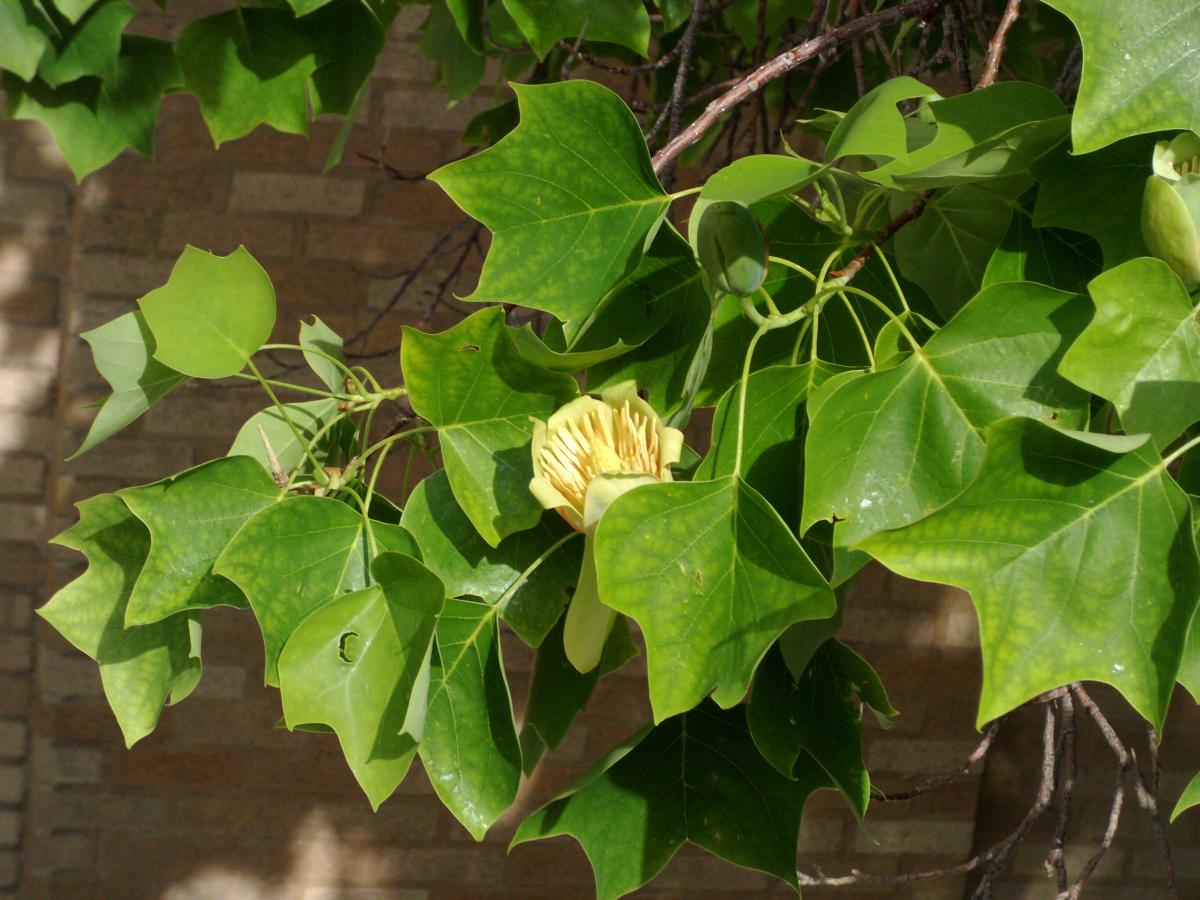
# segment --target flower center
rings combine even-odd
[[[657,430],[646,416],[631,409],[627,400],[622,407],[601,406],[584,415],[562,424],[549,433],[539,455],[542,473],[551,483],[581,513],[588,486],[595,476],[617,474],[649,474],[659,478],[663,476]]]

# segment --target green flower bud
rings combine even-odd
[[[702,266],[716,288],[723,292],[740,296],[747,296],[756,292],[765,280],[768,264],[768,247],[766,237],[760,224],[744,205],[729,200],[711,203],[703,212],[696,238],[697,252]]]
[[[1148,178],[1142,206],[1141,225],[1144,241],[1151,254],[1167,263],[1190,289],[1200,285],[1200,136],[1190,132],[1182,132],[1169,142],[1159,142],[1155,148],[1153,160],[1154,174]]]

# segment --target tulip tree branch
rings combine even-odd
[[[1008,34],[1019,16],[1020,0],[1009,0],[1000,21],[989,43],[983,71],[976,85],[976,89],[986,88],[996,81],[1001,61],[1005,48]]]
[[[947,0],[910,0],[908,2],[855,19],[824,34],[812,38],[779,54],[737,81],[734,86],[709,104],[701,115],[655,154],[653,162],[655,173],[661,173],[688,147],[699,141],[725,114],[751,97],[768,83],[785,75],[807,61],[818,56],[845,41],[878,28],[912,18],[928,18],[944,5]]]

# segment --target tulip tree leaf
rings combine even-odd
[[[447,2],[436,2],[431,6],[429,15],[421,27],[422,34],[419,47],[422,54],[438,63],[438,86],[445,90],[451,104],[458,102],[477,88],[483,78],[486,60],[480,49],[473,47],[464,37]]]
[[[1085,298],[1031,283],[1007,283],[984,289],[918,351],[895,367],[844,381],[813,413],[805,451],[805,478],[802,532],[819,520],[837,520],[835,546],[852,546],[870,534],[916,521],[954,497],[974,478],[983,457],[982,428],[1011,414],[1047,418],[1069,428],[1086,423],[1088,396],[1055,373],[1056,361],[1085,325],[1088,312]]]
[[[275,292],[268,275],[243,245],[224,258],[188,245],[177,261],[167,283],[142,297],[139,302],[143,316],[155,339],[155,358],[161,363],[186,374],[203,378],[221,378],[236,374],[269,337],[276,318]]]
[[[543,747],[555,750],[565,737],[577,715],[583,710],[600,678],[618,669],[640,652],[630,633],[625,617],[618,617],[606,641],[598,665],[586,673],[580,673],[567,659],[563,640],[564,620],[559,620],[551,633],[539,647],[533,669],[520,737],[525,772],[531,772]]]
[[[830,639],[820,646],[799,678],[793,677],[781,651],[773,647],[764,659],[757,674],[747,711],[747,721],[756,746],[764,758],[782,774],[790,778],[800,757],[806,754],[823,769],[860,819],[865,815],[870,796],[870,779],[863,761],[861,707],[847,663],[849,656],[858,657],[850,649]]]
[[[521,773],[521,759],[508,686],[504,671],[496,616],[498,607],[461,600],[448,600],[438,623],[425,732],[418,751],[439,798],[477,840],[482,840],[489,827],[514,801]]]
[[[1088,153],[1129,136],[1167,129],[1200,130],[1200,99],[1193,87],[1200,79],[1200,57],[1196,53],[1195,35],[1200,24],[1199,0],[1143,0],[1135,4],[1119,4],[1111,8],[1083,0],[1047,0],[1047,4],[1070,18],[1078,30],[1083,48],[1083,70],[1071,129],[1075,153]]]
[[[126,605],[150,548],[150,534],[116,494],[100,494],[78,504],[79,522],[52,541],[83,553],[88,558],[89,569],[58,592],[37,612],[72,644],[99,664],[104,691],[129,747],[154,730],[164,704],[180,702],[192,691],[200,679],[199,622],[191,613],[177,614],[156,623],[125,628]]]
[[[102,0],[90,9],[87,14],[65,32],[60,40],[47,49],[38,66],[38,76],[49,85],[56,87],[85,76],[96,76],[106,81],[111,81],[118,77],[118,65],[122,36],[125,26],[136,14],[136,10],[124,0]]]
[[[512,534],[494,548],[484,541],[455,500],[444,469],[439,470],[416,486],[405,506],[401,522],[420,547],[423,561],[444,583],[448,597],[478,597],[499,606],[499,615],[529,646],[539,646],[561,614],[578,577],[581,561],[582,542],[556,513],[546,513],[534,528]]]
[[[928,109],[938,128],[933,140],[906,154],[862,175],[869,180],[910,190],[948,186],[958,183],[995,178],[1027,171],[1031,162],[1048,152],[1065,138],[1069,122],[1066,109],[1054,93],[1040,85],[1011,81],[996,83],[988,88],[930,102]]]
[[[660,223],[669,202],[651,168],[650,157],[635,118],[617,95],[596,83],[578,80],[539,85],[514,84],[521,112],[520,124],[492,148],[441,168],[430,175],[464,211],[493,231],[493,238],[476,291],[466,299],[476,302],[515,302],[551,313],[571,326],[584,320],[608,291],[636,269],[647,240]]]
[[[807,426],[804,403],[810,391],[841,370],[832,364],[816,361],[796,366],[773,366],[752,373],[747,383],[744,433],[741,466],[745,481],[766,499],[792,528],[796,526],[800,510],[804,436]],[[710,451],[697,469],[694,480],[710,480],[735,472],[737,460],[738,388],[736,384],[720,401],[713,419]]]
[[[150,624],[181,611],[223,605],[246,607],[246,600],[232,582],[213,574],[212,565],[241,525],[260,510],[280,500],[280,490],[257,462],[246,457],[228,457],[214,460],[154,484],[122,490],[119,496],[150,532],[150,549],[127,605],[124,619],[127,626]]]
[[[1180,796],[1171,814],[1170,821],[1174,822],[1181,814],[1194,807],[1200,805],[1200,773],[1197,773],[1188,784]]]
[[[53,47],[51,39],[54,29],[34,0],[13,0],[13,2],[0,3],[0,69],[8,70],[24,81],[31,81],[45,52]]]
[[[586,374],[588,390],[597,390],[631,379],[635,381],[653,407],[668,416],[681,406],[689,379],[700,356],[710,315],[711,301],[699,267],[688,244],[669,226],[660,230],[635,273],[607,298],[581,330],[571,345],[575,352],[612,345],[615,341],[639,344],[632,352],[592,365]]]
[[[339,401],[332,399],[319,399],[282,404],[283,413],[274,405],[267,407],[247,420],[239,430],[227,455],[232,456],[240,455],[253,457],[269,472],[272,464],[266,448],[268,443],[285,474],[306,460],[304,446],[289,426],[288,420],[294,425],[305,441],[311,441],[333,417],[339,415]],[[337,426],[332,426],[311,448],[318,461],[325,461],[337,443],[339,431]]]
[[[171,369],[154,359],[154,339],[140,312],[130,312],[80,335],[91,347],[95,367],[109,384],[113,392],[103,401],[83,443],[70,458],[74,459],[105,440],[135,420],[166,394],[187,380],[188,376]]]
[[[317,67],[316,47],[289,10],[245,8],[193,19],[180,35],[175,50],[183,73],[185,87],[198,98],[205,121],[216,145],[244,136],[264,122],[281,132],[307,135],[309,116],[309,78]]]
[[[748,690],[756,666],[772,642],[794,621],[827,618],[837,611],[833,593],[777,512],[752,488],[733,474],[716,480],[652,484],[628,492],[609,507],[597,528],[595,552],[600,596],[604,603],[638,621],[646,640],[649,687],[656,722],[694,707],[715,687],[714,699],[725,708],[740,702]]]
[[[504,5],[539,57],[544,58],[560,39],[584,36],[591,41],[603,41],[628,47],[643,56],[647,55],[651,21],[641,0],[608,0],[602,4],[583,0],[503,0]]]
[[[888,567],[906,577],[955,585],[971,592],[979,617],[984,673],[978,716],[980,726],[1042,692],[1079,679],[1110,683],[1149,721],[1160,727],[1176,678],[1186,633],[1200,590],[1200,574],[1188,498],[1167,474],[1165,463],[1146,440],[1065,432],[1031,419],[1005,419],[988,429],[986,455],[975,482],[943,509],[904,528],[872,535],[861,546]]]
[[[494,548],[508,535],[535,526],[544,510],[527,488],[533,473],[530,446],[532,432],[531,417],[547,419],[556,409],[578,395],[577,385],[569,375],[551,373],[530,363],[518,354],[505,333],[503,309],[493,307],[479,311],[452,328],[435,335],[405,327],[400,356],[413,409],[438,429],[440,448],[449,483],[462,509],[488,544]]]
[[[300,322],[298,344],[310,350],[304,353],[305,362],[329,389],[336,393],[344,391],[346,378],[341,367],[326,357],[331,357],[345,364],[343,340],[318,317],[314,315],[312,323]]]
[[[1072,292],[1084,292],[1086,285],[1102,268],[1100,251],[1095,242],[1084,235],[1059,229],[1034,226],[1030,217],[1018,211],[1012,218],[1008,232],[989,260],[983,280],[983,287],[1010,281],[1029,281]]]
[[[123,35],[115,79],[104,81],[94,77],[81,78],[54,89],[40,81],[26,83],[6,74],[3,80],[9,118],[40,120],[50,131],[77,180],[104,166],[129,147],[149,156],[153,151],[157,112],[164,93],[179,86],[182,76],[170,43],[135,35]]]
[[[1069,153],[1065,145],[1037,162],[1031,171],[1040,184],[1032,224],[1039,228],[1050,226],[1065,228],[1091,235],[1100,243],[1106,267],[1113,267],[1128,259],[1145,254],[1145,248],[1140,228],[1131,226],[1140,212],[1146,179],[1149,174],[1154,142],[1153,136],[1142,136],[1124,140],[1098,151],[1077,156]]]
[[[1097,311],[1094,318],[1067,352],[1060,365],[1060,372],[1074,383],[1114,403],[1126,433],[1150,433],[1159,447],[1164,447],[1200,417],[1200,325],[1193,302],[1178,276],[1164,263],[1154,258],[1138,258],[1103,273],[1088,285]]]
[[[971,184],[956,185],[931,199],[918,219],[897,233],[895,240],[895,258],[901,272],[924,289],[941,315],[948,318],[979,290],[983,282],[989,260],[1006,235],[1013,212],[1007,199],[982,187]]]
[[[741,706],[722,711],[708,703],[633,735],[564,793],[521,822],[512,845],[560,835],[573,836],[585,850],[595,875],[597,900],[611,900],[633,891],[657,875],[686,841],[737,865],[766,872],[797,888],[796,846],[802,809],[809,795],[826,783],[814,766],[802,771],[793,781],[775,771],[755,750]]]
[[[338,595],[366,587],[370,551],[362,514],[356,508],[326,497],[293,495],[260,511],[239,529],[214,564],[213,571],[235,583],[246,597],[262,629],[266,658],[265,681],[270,685],[278,684],[277,660],[287,640],[307,615]],[[420,555],[413,541],[400,527],[372,521],[371,526],[378,549]]]
[[[902,101],[926,97],[937,97],[935,90],[908,76],[901,76],[884,82],[862,96],[839,121],[828,139],[825,158],[829,163],[846,156],[867,156],[878,159],[899,159],[908,153],[907,132],[904,118],[896,104]]]
[[[440,581],[413,558],[397,553],[386,553],[374,558],[371,568],[378,584],[338,597],[306,617],[285,644],[279,660],[280,692],[287,727],[317,723],[329,725],[338,735],[346,760],[375,810],[390,795],[405,777],[415,753],[421,730],[405,725],[410,718],[410,701],[417,702],[423,715],[426,696],[420,685],[437,618],[445,596]]]
[[[713,174],[705,183],[689,216],[688,227],[688,242],[695,247],[700,221],[706,208],[714,202],[733,201],[747,206],[783,194],[796,192],[829,168],[828,164],[824,165],[806,159],[785,155],[760,154],[741,158]]]

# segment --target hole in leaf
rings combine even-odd
[[[468,343],[459,348],[458,352],[479,352],[480,348],[478,345]]]
[[[359,636],[356,632],[348,631],[342,635],[339,641],[339,655],[342,660],[348,663],[353,663],[357,657],[357,644]]]

